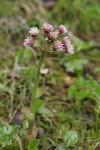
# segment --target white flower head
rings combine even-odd
[[[41,68],[40,72],[41,74],[42,75],[46,75],[48,72],[49,71],[48,68]]]

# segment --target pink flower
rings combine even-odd
[[[37,27],[32,27],[31,29],[30,27],[29,33],[31,36],[35,36],[36,37],[39,33],[39,31]]]
[[[61,41],[57,41],[54,46],[53,49],[57,51],[62,51],[63,49],[63,45]]]
[[[33,47],[34,41],[32,37],[27,37],[24,41],[23,45],[26,47]]]
[[[43,69],[43,67],[40,71],[41,75],[43,75],[43,76],[47,74],[49,70],[46,68]]]
[[[63,38],[62,43],[65,47],[66,46],[70,44],[71,44],[71,41],[70,40],[67,36]]]
[[[60,25],[58,29],[58,30],[60,34],[64,34],[64,36],[67,32],[67,30],[65,26],[64,25]]]
[[[65,50],[65,52],[68,52],[70,54],[74,54],[74,48],[72,44],[70,44],[70,46],[69,44]]]
[[[45,23],[44,22],[43,27],[44,33],[47,34],[51,32],[52,30],[53,32],[53,26],[49,24]]]
[[[55,32],[50,32],[48,36],[48,38],[52,43],[57,37],[57,33]]]

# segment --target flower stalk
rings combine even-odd
[[[38,86],[39,82],[40,72],[41,67],[43,63],[44,58],[44,54],[42,51],[42,54],[41,54],[38,66],[35,79],[34,84],[33,92],[32,93],[32,99],[30,105],[30,109],[33,114],[34,112],[33,107],[34,109],[34,103],[36,99]]]

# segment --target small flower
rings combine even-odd
[[[58,29],[58,30],[60,34],[64,34],[64,36],[67,32],[67,30],[65,26],[64,25],[60,25]]]
[[[70,46],[69,44],[65,50],[65,52],[68,52],[70,54],[74,54],[74,48],[72,44],[70,44]]]
[[[55,32],[50,32],[48,36],[48,38],[52,43],[57,37],[57,33]]]
[[[66,36],[65,36],[62,41],[62,44],[65,46],[70,45],[68,44],[72,44],[71,43],[70,39]]]
[[[32,27],[31,29],[30,27],[29,34],[32,36],[37,37],[37,36],[39,33],[39,31],[37,27]]]
[[[33,47],[34,41],[32,37],[27,37],[24,41],[23,45],[26,47]]]
[[[44,76],[48,73],[49,70],[46,68],[43,69],[43,67],[40,71],[41,75]]]
[[[63,45],[61,41],[57,41],[54,45],[53,49],[57,51],[62,51],[63,49]]]
[[[46,34],[46,35],[50,33],[52,30],[53,32],[53,26],[49,24],[45,23],[43,25],[44,34]]]

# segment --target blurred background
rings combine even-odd
[[[35,26],[41,28],[42,24],[46,22],[51,24],[55,27],[58,27],[58,25],[63,24],[68,28],[70,37],[75,48],[75,54],[70,56],[61,54],[56,54],[52,56],[48,56],[43,65],[50,69],[50,73],[47,77],[46,81],[46,85],[48,88],[44,97],[46,97],[46,104],[51,110],[55,110],[59,115],[52,121],[53,127],[47,123],[47,126],[45,128],[45,122],[49,122],[47,119],[45,120],[42,117],[42,124],[40,121],[40,125],[47,130],[50,128],[48,136],[49,134],[54,136],[54,131],[57,135],[59,129],[62,133],[66,125],[68,128],[73,128],[80,133],[81,129],[81,125],[83,122],[83,128],[86,128],[86,137],[87,135],[88,129],[93,129],[92,137],[98,138],[98,128],[96,128],[100,122],[95,120],[97,114],[94,110],[94,107],[98,105],[98,98],[100,101],[100,97],[91,97],[91,92],[86,85],[86,80],[88,75],[92,76],[97,82],[100,80],[100,5],[100,0],[0,0],[0,116],[9,120],[14,110],[17,106],[19,111],[16,113],[16,117],[12,118],[11,122],[21,124],[22,120],[20,113],[21,107],[20,103],[23,99],[25,105],[29,105],[31,90],[33,86],[34,76],[36,68],[38,61],[38,56],[34,53],[34,57],[31,50],[23,47],[23,43],[24,39],[28,36],[28,31],[30,27]],[[92,88],[94,86],[92,80],[90,84]],[[14,82],[11,82],[14,76]],[[98,96],[100,93],[100,91],[98,90]]]
[[[78,0],[33,0],[24,1],[26,0],[1,0],[0,7],[0,26],[2,30],[3,34],[2,38],[3,40],[4,33],[6,37],[7,32],[9,36],[12,35],[12,38],[9,37],[11,41],[11,43],[16,42],[17,37],[20,36],[22,37],[22,33],[26,31],[27,28],[34,25],[39,26],[46,21],[52,23],[56,26],[58,24],[65,24],[71,32],[83,40],[87,40],[88,41],[93,40],[97,42],[99,42],[99,38],[100,32],[99,33],[100,20],[99,16],[100,14],[99,5],[99,1],[97,0],[86,0],[82,1]],[[1,39],[1,43],[2,45],[2,41]],[[8,37],[7,35],[6,40]]]
[[[86,70],[87,68],[89,71],[92,66],[92,72],[94,68],[94,72],[98,70],[99,70],[97,62],[99,61],[99,52],[100,44],[99,46],[100,40],[100,17],[99,0],[82,0],[84,1],[78,0],[27,0],[29,1],[23,0],[1,0],[0,5],[0,62],[3,67],[7,64],[8,67],[12,66],[16,55],[21,54],[21,51],[25,51],[23,47],[23,41],[26,36],[27,36],[28,30],[31,26],[36,26],[41,27],[41,26],[44,22],[48,22],[54,25],[55,27],[59,25],[59,24],[63,24],[67,27],[70,32],[71,38],[73,39],[73,43],[75,47],[75,50],[77,54],[74,57],[76,66],[72,66],[72,68],[69,67],[65,65],[68,70],[72,72],[77,71],[81,72],[84,66]],[[77,59],[79,59],[80,63],[80,65],[78,69],[77,63]],[[86,62],[88,61],[92,61],[91,62],[90,64]],[[91,63],[95,60],[95,64]],[[82,56],[80,60],[80,55]],[[86,55],[86,57],[84,56],[82,55]],[[96,67],[97,64],[97,69]]]

